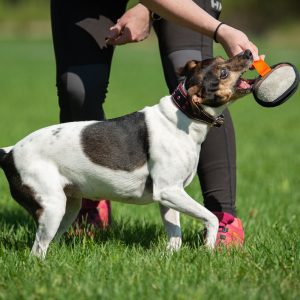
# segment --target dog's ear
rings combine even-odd
[[[193,86],[189,88],[187,92],[189,98],[192,105],[197,107],[199,105],[203,103],[203,98],[201,96],[201,92],[198,86]]]
[[[199,62],[200,61],[195,60],[192,60],[188,61],[184,67],[179,68],[178,72],[177,72],[179,76],[187,76],[191,71],[191,70],[195,68]]]

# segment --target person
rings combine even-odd
[[[228,25],[221,23],[218,19],[221,9],[221,1],[195,0],[143,0],[130,9],[126,11],[127,0],[104,1],[94,0],[87,1],[79,0],[68,1],[64,0],[51,0],[51,15],[53,38],[56,62],[56,78],[60,111],[60,121],[64,122],[84,120],[104,120],[105,116],[102,106],[106,97],[114,46],[128,43],[141,41],[148,37],[152,23],[158,38],[161,60],[167,85],[171,94],[182,79],[178,76],[176,71],[191,59],[202,60],[213,57],[213,37],[216,42],[220,42],[229,56],[233,56],[247,49],[251,50],[255,59],[259,57],[257,48],[244,33]],[[241,221],[236,215],[236,155],[234,130],[229,111],[225,110],[225,124],[220,128],[212,128],[202,146],[198,170],[205,206],[217,216],[220,222],[220,226],[217,240],[218,244],[232,245],[243,244],[244,234]],[[105,227],[111,222],[110,202],[104,199],[99,203],[84,199],[79,217],[87,216],[87,221],[97,226]],[[93,35],[101,32],[102,28],[97,27],[97,22],[92,34],[81,28],[76,24],[88,18],[98,20],[100,14],[108,18],[116,25],[111,27],[108,36],[107,47],[101,48]],[[154,22],[151,17],[155,12],[158,17]]]

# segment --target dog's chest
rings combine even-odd
[[[179,121],[180,124],[175,124],[168,119],[162,114],[157,112],[157,108],[153,107],[145,110],[146,119],[149,135],[149,153],[151,176],[156,176],[167,184],[172,184],[172,182],[180,182],[185,186],[190,183],[195,174],[199,158],[200,146],[192,137],[190,133],[192,133],[189,124]]]

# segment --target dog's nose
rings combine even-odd
[[[243,56],[245,59],[252,59],[253,57],[252,52],[248,49],[244,51]]]

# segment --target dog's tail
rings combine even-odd
[[[11,147],[0,148],[0,167],[2,168],[4,163],[6,159],[7,154],[13,149],[13,146],[9,146]]]

